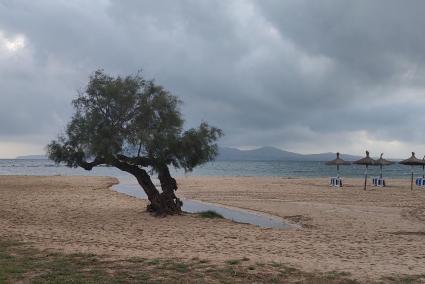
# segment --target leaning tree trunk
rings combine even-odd
[[[150,204],[146,207],[148,211],[161,216],[177,214],[181,213],[182,202],[175,196],[174,192],[177,188],[177,184],[174,178],[171,177],[167,166],[163,167],[158,176],[160,180],[163,193],[160,193],[153,183],[148,173],[140,167],[116,160],[113,165],[123,171],[125,171],[135,176],[139,184],[143,189],[147,195]]]
[[[165,206],[167,214],[178,214],[182,212],[181,208],[183,203],[175,194],[175,192],[178,188],[176,180],[170,175],[169,168],[165,165],[159,170],[158,177],[160,181],[162,192],[160,195],[164,208]]]
[[[145,170],[141,169],[135,174],[134,174],[138,181],[141,186],[147,195],[150,202],[146,210],[160,216],[179,214],[181,213],[181,207],[183,203],[175,196],[174,192],[177,188],[177,184],[174,178],[171,177],[167,167],[167,170],[158,175],[161,183],[162,193],[160,193],[153,183],[149,175]]]

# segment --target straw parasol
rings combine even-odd
[[[369,157],[369,151],[366,150],[366,157],[363,158],[354,162],[354,164],[363,165],[365,165],[366,166],[365,175],[364,189],[365,191],[367,187],[367,183],[368,167],[370,165],[375,165],[375,160]]]
[[[413,166],[418,166],[420,165],[424,167],[425,163],[424,160],[417,159],[414,152],[412,152],[412,156],[409,158],[405,160],[399,162],[400,164],[407,165],[411,166],[411,190],[413,190],[413,174],[414,176],[413,170]]]
[[[382,152],[379,159],[375,161],[375,164],[380,166],[380,177],[382,180],[382,172],[383,166],[394,164],[394,162],[384,159],[383,158],[383,154]]]
[[[422,164],[423,170],[423,178],[425,178],[425,155],[422,160],[423,162],[423,166]]]
[[[342,165],[350,165],[351,163],[340,158],[340,154],[338,151],[336,154],[336,159],[326,162],[326,165],[336,165],[337,167],[337,177],[339,177],[339,166]]]

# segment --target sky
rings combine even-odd
[[[425,154],[425,72],[425,1],[419,0],[309,0],[154,0],[72,0],[0,0],[0,158],[12,158],[19,155],[44,153],[45,145],[63,131],[73,111],[71,101],[87,83],[89,75],[100,68],[113,75],[131,75],[142,69],[145,78],[152,79],[183,100],[182,110],[187,127],[194,127],[204,120],[223,129],[225,134],[219,145],[247,149],[262,146],[273,146],[300,153],[339,152],[360,155],[367,149],[375,156],[384,151],[386,157],[407,158],[412,150],[419,156]]]

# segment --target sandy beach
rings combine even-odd
[[[227,220],[205,219],[188,214],[163,218],[154,218],[145,212],[146,201],[124,195],[109,189],[118,180],[106,177],[56,177],[0,176],[0,237],[29,242],[41,249],[51,249],[66,252],[86,252],[120,258],[134,256],[151,258],[165,256],[178,259],[190,259],[196,257],[220,263],[226,260],[245,257],[252,262],[279,262],[307,271],[334,271],[350,273],[352,278],[367,282],[391,275],[416,275],[425,273],[425,189],[410,191],[408,180],[388,180],[389,187],[363,192],[361,179],[345,179],[345,187],[341,189],[329,188],[326,179],[293,179],[274,177],[185,177],[178,179],[179,187],[178,194],[183,197],[263,212],[281,217],[303,227],[289,230],[266,229],[244,224],[238,224]]]

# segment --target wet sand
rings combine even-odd
[[[388,180],[389,187],[364,192],[361,179],[345,179],[345,188],[337,189],[327,187],[327,179],[296,179],[260,177],[188,177],[179,179],[179,195],[188,198],[254,210],[282,217],[294,223],[301,224],[303,228],[286,230],[266,229],[224,220],[203,219],[189,214],[164,218],[154,218],[145,212],[146,201],[126,196],[108,188],[118,180],[105,177],[42,177],[0,176],[0,237],[31,242],[34,246],[68,252],[85,252],[108,255],[119,258],[136,256],[140,257],[189,259],[196,257],[220,263],[226,260],[247,257],[252,262],[265,262],[274,261],[291,265],[305,271],[342,271],[351,273],[353,278],[365,281],[378,279],[384,276],[407,274],[412,275],[425,273],[425,189],[410,192],[408,180]]]

